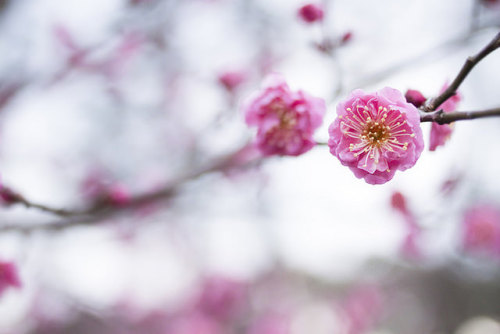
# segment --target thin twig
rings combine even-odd
[[[439,106],[449,98],[455,95],[457,90],[467,76],[476,65],[483,59],[488,55],[500,47],[500,33],[496,33],[498,34],[489,42],[487,46],[483,48],[480,52],[473,56],[467,58],[467,59],[456,77],[447,89],[441,94],[437,97],[431,100],[429,104],[424,107],[424,111],[429,112],[435,111]]]
[[[11,231],[29,232],[33,230],[43,229],[44,230],[58,230],[77,225],[83,225],[98,221],[121,212],[133,210],[145,205],[168,200],[178,193],[185,184],[207,174],[224,171],[230,169],[242,169],[250,167],[259,163],[262,159],[260,156],[243,162],[239,162],[235,159],[239,153],[247,147],[246,144],[244,147],[222,157],[205,166],[187,173],[161,189],[153,192],[137,195],[133,197],[125,204],[119,205],[109,202],[100,201],[83,210],[69,210],[57,208],[29,201],[21,196],[14,193],[11,194],[19,197],[12,204],[20,203],[28,208],[35,208],[65,218],[42,224],[22,225],[12,224],[0,226],[0,232]]]
[[[500,108],[494,108],[490,109],[478,111],[462,111],[450,112],[448,113],[441,110],[436,111],[428,113],[422,112],[420,118],[421,122],[435,122],[439,124],[448,124],[457,121],[464,120],[468,120],[481,118],[492,117],[500,117]]]

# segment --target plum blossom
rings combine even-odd
[[[341,38],[341,44],[345,44],[351,41],[354,35],[352,31],[348,31],[344,33]]]
[[[408,206],[406,197],[400,192],[396,190],[391,197],[391,207],[402,215],[405,231],[405,235],[400,247],[400,253],[405,259],[412,260],[418,260],[422,259],[422,251],[420,245],[420,238],[422,233],[422,229],[417,222],[416,216]]]
[[[247,78],[247,74],[243,71],[226,71],[222,73],[218,76],[218,80],[219,84],[223,86],[228,92],[233,92],[244,83]]]
[[[331,153],[339,159],[342,164],[349,167],[358,178],[364,178],[368,184],[382,184],[392,179],[397,169],[403,171],[415,165],[422,151],[424,146],[418,110],[411,104],[407,103],[402,93],[392,88],[386,87],[374,93],[366,93],[362,90],[354,90],[349,97],[337,105],[337,112],[338,116],[329,128],[330,137],[328,143]]]
[[[266,81],[262,90],[250,97],[243,107],[245,114],[246,123],[250,126],[257,126],[256,146],[263,155],[282,155],[297,156],[310,150],[315,144],[313,137],[314,132],[321,124],[326,109],[325,100],[314,97],[303,91],[291,91],[282,76],[277,74],[272,74]]]
[[[450,137],[453,131],[454,123],[441,125],[433,122],[431,126],[430,138],[429,151],[435,151],[438,146],[443,146]],[[441,109],[445,112],[452,112],[456,110],[458,104],[461,100],[461,95],[458,93],[448,99],[435,110],[439,110]],[[448,83],[445,83],[440,92],[441,93],[445,91],[448,87]]]
[[[215,276],[213,277],[208,277],[204,282],[197,301],[197,309],[203,311],[204,314],[208,314],[217,319],[227,319],[242,309],[242,307],[247,296],[246,293],[246,285],[242,282],[219,276]]]
[[[12,262],[8,262],[0,261],[0,298],[6,290],[10,288],[21,288],[21,282],[18,273],[16,265]]]
[[[308,23],[312,23],[317,22],[322,20],[324,16],[324,12],[322,7],[318,4],[311,3],[303,6],[299,9],[298,14],[301,19],[305,22]]]
[[[462,237],[462,243],[465,250],[470,252],[487,254],[496,256],[500,256],[500,209],[490,204],[480,204],[469,208],[464,214]]]

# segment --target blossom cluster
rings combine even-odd
[[[331,154],[338,158],[342,165],[349,167],[356,177],[364,179],[368,184],[383,184],[392,179],[398,170],[403,171],[413,167],[419,158],[424,148],[423,134],[420,124],[420,113],[417,108],[425,103],[426,99],[419,91],[409,90],[405,96],[399,91],[388,86],[376,92],[366,92],[359,89],[355,90],[346,98],[337,104],[337,117],[329,127],[329,137],[328,144]],[[302,91],[292,92],[281,75],[273,74],[266,82],[263,89],[249,98],[243,108],[247,124],[257,127],[256,146],[264,156],[283,155],[298,156],[308,151],[315,145],[314,132],[321,124],[326,107],[325,102]],[[454,125],[433,123],[431,127],[429,148],[432,152],[439,146],[444,145],[451,134]],[[454,111],[461,98],[460,94],[456,94],[437,107],[445,112]],[[448,86],[444,85],[442,93]]]
[[[0,261],[0,296],[2,296],[7,289],[12,288],[21,288],[21,283],[17,269],[16,265],[12,262]]]
[[[462,233],[462,243],[464,250],[470,253],[486,255],[489,256],[500,257],[500,210],[496,207],[490,204],[479,204],[468,208],[464,214]]]

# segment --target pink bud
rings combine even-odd
[[[349,31],[345,33],[344,34],[341,39],[341,44],[345,44],[351,41],[353,36],[353,33],[350,31]]]
[[[222,73],[221,73],[218,78],[219,83],[224,87],[227,91],[232,92],[242,84],[246,79],[246,74],[242,71],[227,71]]]
[[[424,104],[427,99],[425,97],[420,91],[416,90],[409,89],[405,94],[405,99],[406,97],[407,102],[412,104],[416,107],[418,108]]]
[[[0,297],[5,290],[11,287],[14,288],[21,288],[21,282],[19,278],[18,271],[16,265],[12,262],[4,262],[0,261]]]
[[[309,23],[313,23],[322,20],[324,16],[324,12],[322,7],[320,5],[316,4],[306,4],[299,9],[298,14],[299,16],[304,22]]]
[[[391,204],[392,208],[404,214],[408,214],[408,210],[405,197],[404,196],[401,192],[397,191],[392,194],[391,199]]]
[[[0,190],[0,197],[3,203],[7,205],[9,205],[17,203],[22,201],[23,200],[22,196],[15,192],[9,188],[3,186]]]
[[[128,204],[130,200],[130,195],[128,191],[123,185],[119,184],[113,184],[108,190],[108,197],[111,204],[118,206],[123,206]]]

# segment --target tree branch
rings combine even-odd
[[[441,94],[437,97],[431,100],[429,104],[422,109],[427,112],[431,112],[435,110],[444,102],[449,98],[455,95],[457,90],[467,76],[476,65],[483,59],[488,55],[500,47],[500,33],[496,33],[498,34],[489,42],[487,46],[483,48],[480,52],[475,55],[468,58],[462,67],[460,71],[456,77],[447,89]]]
[[[420,116],[421,122],[435,122],[439,124],[448,124],[456,121],[490,117],[500,117],[500,108],[495,108],[491,109],[477,111],[467,111],[445,112],[442,110],[431,112],[422,112]]]
[[[234,168],[239,169],[247,168],[259,163],[263,159],[260,156],[247,159],[245,151],[249,149],[250,145],[246,145],[231,153],[219,158],[208,164],[185,174],[177,178],[171,183],[159,190],[134,196],[124,204],[118,205],[109,201],[99,201],[82,210],[76,209],[67,210],[53,207],[29,201],[20,195],[7,188],[2,189],[4,201],[10,204],[21,204],[28,208],[35,208],[50,213],[66,219],[52,221],[54,222],[42,224],[22,225],[12,224],[0,226],[0,232],[10,231],[14,230],[22,232],[28,232],[39,229],[50,230],[58,230],[72,226],[91,223],[121,212],[133,210],[145,205],[167,200],[174,196],[187,183],[207,174],[229,170]]]

